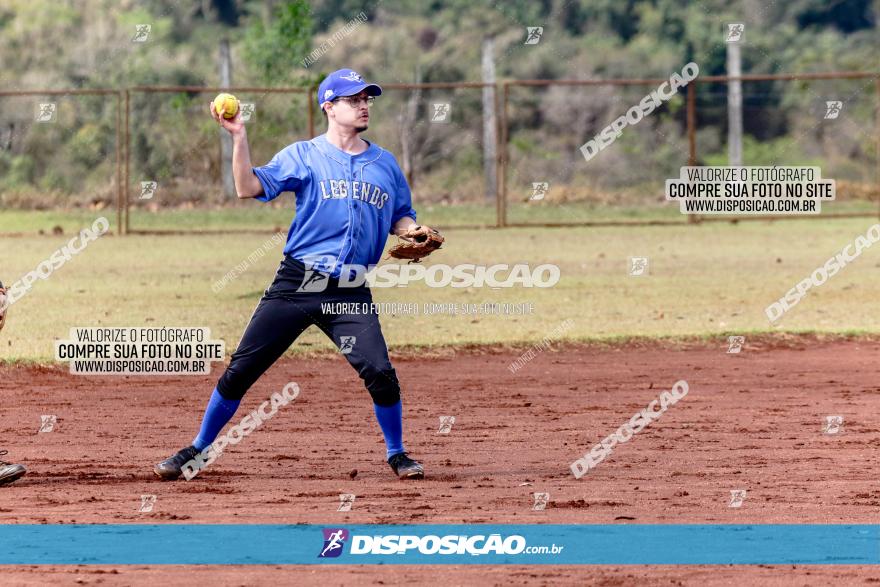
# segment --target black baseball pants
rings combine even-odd
[[[321,273],[308,270],[302,262],[285,255],[270,287],[266,290],[254,312],[228,367],[218,382],[218,391],[226,399],[239,400],[256,381],[290,346],[305,329],[314,324],[333,341],[358,373],[376,404],[382,406],[392,406],[400,400],[400,388],[396,374],[391,364],[377,314],[372,307],[371,291],[366,286],[354,287],[339,287],[338,280]],[[325,313],[322,304],[359,309],[350,313]]]

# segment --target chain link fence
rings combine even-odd
[[[582,147],[666,80],[516,80],[496,84],[466,83],[387,84],[373,108],[367,138],[394,154],[412,186],[415,206],[424,220],[440,227],[682,223],[699,219],[680,215],[677,205],[664,200],[664,182],[685,165],[727,165],[727,76],[704,76],[692,81],[636,123],[628,125],[612,143],[586,157]],[[267,204],[238,200],[223,187],[221,131],[208,114],[208,102],[221,90],[235,94],[251,118],[246,122],[253,164],[262,165],[286,145],[315,136],[327,127],[310,88],[211,88],[182,86],[59,91],[0,91],[0,203],[4,210],[34,210],[72,214],[114,209],[117,232],[267,231],[284,229],[296,211],[293,197],[283,197]],[[837,180],[837,200],[824,205],[822,215],[876,215],[880,198],[880,77],[869,73],[743,76],[743,165],[811,165],[821,167],[823,177]]]

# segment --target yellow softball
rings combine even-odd
[[[233,95],[225,93],[221,93],[213,101],[214,110],[220,115],[227,119],[231,119],[235,117],[238,111],[238,101]]]

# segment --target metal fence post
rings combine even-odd
[[[501,109],[500,114],[501,128],[500,137],[501,143],[499,151],[500,159],[500,179],[498,187],[498,195],[496,203],[496,226],[500,228],[507,226],[507,175],[509,154],[508,151],[508,118],[507,114],[509,97],[509,86],[507,82],[503,82],[503,92]]]
[[[493,96],[494,101],[495,117],[495,171],[496,175],[495,184],[495,196],[496,200],[502,197],[501,185],[503,172],[502,139],[502,134],[501,130],[502,122],[502,117],[500,113],[500,107],[501,99],[498,82],[495,82]],[[496,204],[496,226],[499,225],[497,213],[497,201]]]
[[[117,235],[123,235],[123,229],[122,222],[123,214],[123,192],[122,179],[123,175],[122,166],[122,151],[123,147],[122,142],[122,113],[123,95],[122,91],[116,91],[117,106],[116,119],[116,147],[115,151],[116,165],[116,183]]]
[[[687,100],[686,120],[689,149],[688,166],[695,166],[697,162],[696,131],[696,104],[697,80],[695,79],[688,84],[686,100]],[[688,223],[697,223],[701,220],[695,213],[688,216]]]
[[[125,91],[125,114],[124,137],[124,153],[125,165],[123,193],[124,199],[124,234],[128,234],[130,229],[129,214],[129,210],[130,206],[129,197],[130,169],[130,92],[127,88]]]
[[[317,88],[309,87],[306,94],[307,101],[308,123],[308,129],[309,139],[314,138],[315,134],[314,113],[314,96],[313,92],[315,92]]]

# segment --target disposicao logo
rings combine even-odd
[[[338,557],[342,554],[345,541],[349,538],[349,534],[348,530],[340,528],[326,528],[322,530],[324,538],[323,547],[317,558],[334,558]]]

